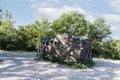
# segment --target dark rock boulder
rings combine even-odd
[[[58,59],[61,60],[61,59],[67,62],[82,62],[91,61],[92,59],[92,53],[91,44],[91,40],[86,37],[76,36],[78,35],[65,34],[61,34],[63,35],[57,35],[53,37],[43,37],[41,40],[41,46],[39,52],[40,50],[40,54],[37,55],[39,56],[41,54],[48,54],[52,55]]]

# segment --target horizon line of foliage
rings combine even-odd
[[[120,59],[120,40],[115,40],[111,39],[110,34],[111,34],[110,27],[110,26],[106,24],[106,22],[104,18],[96,18],[93,23],[90,22],[86,20],[84,15],[77,12],[72,12],[64,14],[63,14],[52,22],[51,23],[45,18],[39,19],[41,20],[37,20],[32,24],[31,24],[24,26],[18,26],[16,29],[14,25],[15,22],[12,17],[10,12],[8,10],[2,11],[0,8],[0,49],[7,50],[19,50],[32,51],[37,51],[40,45],[40,38],[46,36],[51,36],[65,33],[78,35],[83,36],[85,36],[91,39],[92,41],[92,46],[93,56],[100,57],[115,59]]]

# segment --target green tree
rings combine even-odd
[[[2,9],[0,9],[0,26],[2,22]]]
[[[10,12],[7,10],[3,13],[2,17],[2,21],[1,19],[2,23],[0,26],[0,30],[4,32],[8,31],[9,33],[9,31],[14,29],[14,24],[13,26],[14,22],[14,21],[12,17]]]
[[[107,38],[108,38],[111,33],[110,30],[110,26],[106,24],[106,20],[105,22],[104,18],[98,18],[93,22],[95,23],[90,23],[90,22],[86,20],[84,15],[80,14],[77,12],[70,12],[72,13],[64,14],[59,18],[53,21],[52,28],[53,32],[55,35],[58,34],[67,33],[79,35],[84,36],[86,36],[92,40],[92,44],[93,52],[98,53],[100,53],[102,49],[101,48],[102,46],[101,45],[103,41]]]
[[[76,12],[70,12],[72,13],[64,14],[59,18],[53,21],[52,28],[54,34],[68,33],[75,34],[85,35],[85,32],[84,34],[86,27],[86,20],[84,19],[84,15],[80,14]]]
[[[36,43],[36,49],[38,49],[40,45],[40,41],[41,39],[39,38],[43,38],[42,37],[50,35],[50,24],[48,20],[49,19],[44,18],[43,19],[35,21],[34,25],[36,34],[37,34],[37,37],[35,38],[36,42],[35,45]]]
[[[110,26],[106,24],[106,22],[104,18],[98,18],[94,21],[93,26],[95,27],[94,30],[95,34],[94,35],[95,38],[93,38],[99,41],[103,40],[104,39],[105,39],[110,36],[111,32],[110,30]]]
[[[0,26],[0,41],[1,47],[0,48],[5,49],[11,49],[9,48],[14,46],[12,45],[14,41],[15,43],[16,36],[15,35],[16,29],[14,29],[14,25],[13,27],[14,22],[12,17],[9,11],[7,9],[4,13],[3,11],[2,20],[1,19],[2,22]],[[12,41],[11,42],[11,40],[12,40]]]
[[[102,43],[103,44],[105,39],[109,38],[111,33],[110,28],[110,26],[106,24],[106,22],[104,18],[97,18],[92,25],[92,31],[89,36],[92,40],[92,43],[93,51],[96,55],[97,52],[97,55],[100,55],[102,50],[104,52],[103,50],[106,50],[101,48],[103,47]],[[104,42],[107,44],[109,43]],[[107,46],[106,45],[106,47],[107,47]],[[104,46],[104,48],[105,48],[105,47]]]
[[[49,27],[49,23],[47,19],[43,18],[45,19],[38,20],[33,23],[33,24],[25,26],[19,26],[18,31],[18,35],[21,36],[21,41],[23,42],[22,45],[24,44],[25,48],[25,50],[37,50],[39,48],[40,44],[40,38],[44,36],[47,36],[48,34]]]
[[[97,18],[94,22],[93,24],[86,20],[84,15],[80,14],[77,12],[70,12],[72,13],[64,14],[59,18],[53,21],[52,28],[54,34],[70,33],[73,34],[84,36],[86,36],[90,38],[95,41],[96,39],[96,41],[100,41],[106,38],[111,34],[109,24],[108,26],[103,18]]]

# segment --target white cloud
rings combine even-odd
[[[36,2],[38,0],[28,0],[31,2]]]
[[[120,23],[120,15],[118,14],[104,14],[103,16],[109,21],[113,23]]]
[[[42,1],[38,0],[27,0],[32,4],[30,6],[33,8],[38,9],[36,8],[45,7],[49,7],[54,4],[56,4],[60,1],[56,0],[42,0],[44,1],[40,0]]]
[[[42,15],[48,17],[46,18],[54,19],[60,16],[62,15],[60,14],[67,13],[73,11],[78,11],[80,13],[85,14],[85,12],[82,8],[78,7],[64,6],[59,8],[51,7],[38,7],[36,8],[39,15]]]
[[[120,31],[120,15],[118,14],[104,14],[103,16],[107,21],[107,23],[111,25],[111,30],[114,31]]]
[[[70,1],[76,1],[81,2],[82,1],[87,2],[91,2],[93,0],[67,0]]]
[[[110,7],[116,8],[114,9],[119,12],[120,12],[120,0],[108,0],[109,2]]]
[[[87,2],[93,1],[91,0],[65,0],[68,2],[68,5],[62,5],[61,2],[58,0],[48,0],[40,1],[36,0],[36,2],[32,2],[31,5],[31,7],[35,9],[37,12],[36,14],[39,15],[36,17],[43,16],[44,16],[48,18],[54,20],[52,19],[58,18],[61,14],[66,13],[73,11],[76,11],[85,15],[86,14],[85,10],[83,10],[80,6],[79,8],[78,4],[73,4],[73,6],[70,6],[69,3],[72,3],[70,1],[74,2],[77,1],[79,3],[80,2],[84,2],[82,1]],[[86,19],[91,22],[95,21],[94,20],[94,17],[92,15],[88,15],[87,17],[86,15]],[[61,6],[57,6],[56,3],[57,3],[61,4]],[[55,3],[55,7],[54,5]]]
[[[89,2],[93,0],[87,0]]]
[[[58,0],[54,0],[55,3],[58,3]]]
[[[86,20],[92,23],[94,22],[95,18],[93,15],[89,14],[87,14],[85,18]]]

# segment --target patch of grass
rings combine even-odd
[[[71,62],[64,62],[60,63],[60,64],[71,67],[71,68],[78,69],[86,69],[91,67],[95,65],[96,64],[92,61],[87,61],[89,62],[83,63]]]
[[[96,64],[92,61],[84,62],[79,63],[77,62],[65,62],[64,60],[60,60],[53,56],[54,55],[46,54],[41,54],[41,56],[40,57],[45,60],[50,61],[54,63],[56,63],[66,66],[68,66],[75,69],[86,69],[91,67],[95,65]]]

